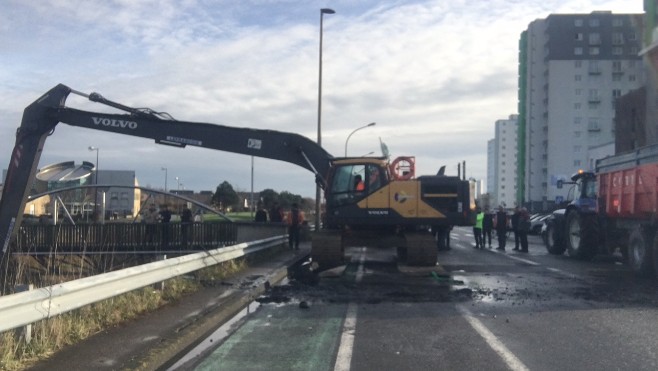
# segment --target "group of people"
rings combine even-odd
[[[484,249],[488,244],[488,248],[492,249],[492,235],[495,229],[498,242],[497,250],[506,251],[507,233],[510,229],[514,233],[515,245],[513,251],[528,252],[528,241],[527,237],[530,227],[530,216],[526,208],[522,208],[516,207],[510,218],[503,206],[499,206],[497,212],[491,213],[487,208],[483,211],[478,207],[476,211],[476,221],[473,229],[475,241],[475,248],[480,249]]]
[[[275,202],[269,213],[269,221],[275,223],[285,222],[288,226],[289,246],[292,249],[298,250],[300,242],[300,234],[301,228],[305,221],[304,211],[300,210],[297,203],[292,203],[290,211],[285,213],[280,205]],[[255,222],[268,222],[268,214],[261,201],[258,204],[258,209],[255,215]]]

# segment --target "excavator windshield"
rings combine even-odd
[[[372,164],[347,164],[343,165],[337,165],[330,182],[329,192],[327,194],[327,202],[333,206],[339,206],[354,203],[380,188],[387,183],[386,174],[378,165]]]

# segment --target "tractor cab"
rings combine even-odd
[[[596,175],[591,172],[587,172],[580,170],[570,178],[575,185],[574,200],[570,203],[575,206],[580,210],[585,212],[590,211],[596,211],[597,199],[597,184]]]

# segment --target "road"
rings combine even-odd
[[[452,250],[439,253],[439,266],[432,268],[411,268],[396,264],[393,251],[356,247],[348,250],[352,260],[346,267],[323,273],[319,284],[311,286],[293,280],[271,289],[252,312],[206,342],[213,345],[188,356],[188,362],[174,367],[183,370],[434,370],[439,369],[462,370],[482,369],[491,370],[574,370],[595,369],[658,370],[658,285],[654,279],[636,277],[615,258],[599,258],[589,262],[575,261],[565,256],[548,255],[538,236],[530,236],[530,253],[511,252],[509,240],[507,252],[475,249],[470,228],[455,228],[452,233]]]

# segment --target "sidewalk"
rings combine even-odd
[[[310,242],[301,244],[299,252],[293,252],[287,249],[269,260],[252,263],[250,267],[222,285],[204,288],[197,292],[184,297],[179,302],[166,306],[144,316],[97,334],[77,344],[68,347],[55,354],[47,360],[36,365],[30,370],[122,370],[129,369],[152,370],[167,365],[172,357],[182,355],[228,320],[265,291],[268,286],[276,284],[287,276],[287,268],[310,254]]]

